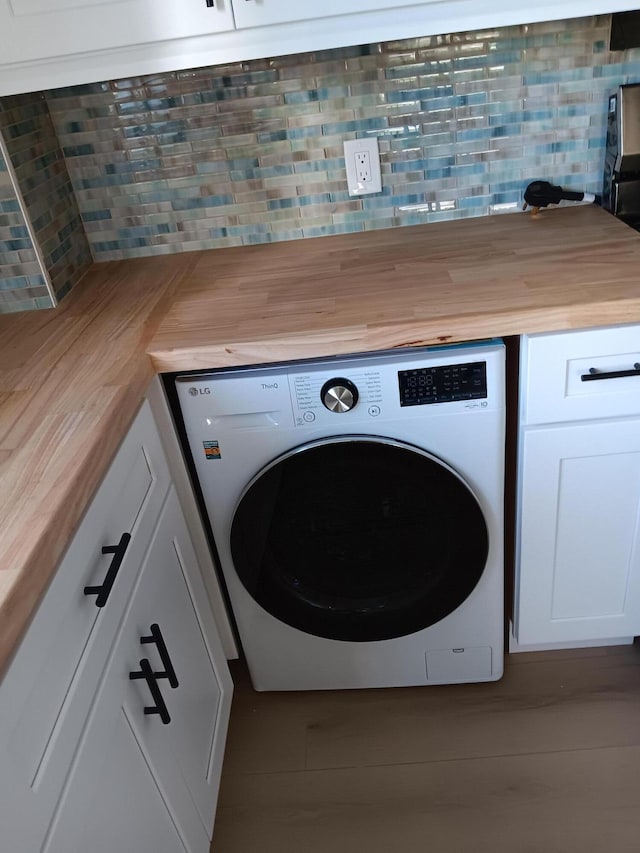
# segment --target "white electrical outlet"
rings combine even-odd
[[[377,137],[362,139],[344,141],[345,162],[349,194],[353,196],[382,192],[382,187],[378,141]]]

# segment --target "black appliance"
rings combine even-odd
[[[621,85],[617,92],[609,100],[606,147],[602,201],[603,207],[636,229],[640,230],[640,84]]]

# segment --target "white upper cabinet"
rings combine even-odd
[[[231,30],[234,26],[230,0],[213,0],[212,6],[208,6],[206,0],[97,0],[0,0],[0,59],[2,63],[22,62],[72,54],[86,54],[95,51],[158,42]]]
[[[533,5],[527,0],[330,0],[318,4],[293,0],[0,0],[0,96],[79,84],[357,45],[561,19],[635,9],[639,0],[541,0]]]
[[[327,0],[321,3],[302,3],[297,0],[233,0],[236,27],[243,28],[325,18],[334,16],[355,15],[359,17],[373,11],[425,6],[440,0],[424,0],[412,3],[405,0]],[[350,21],[354,36],[358,31],[358,21],[356,17]],[[343,21],[342,26],[348,26],[347,22]]]

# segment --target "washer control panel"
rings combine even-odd
[[[469,363],[414,368],[397,372],[401,407],[440,403],[446,403],[483,398],[487,397],[486,361]]]
[[[298,426],[314,424],[318,417],[346,413],[357,407],[358,411],[365,410],[370,417],[375,417],[380,414],[382,403],[382,381],[380,371],[375,369],[359,369],[349,373],[349,378],[339,375],[327,377],[326,373],[312,372],[297,374],[290,377],[295,422]]]

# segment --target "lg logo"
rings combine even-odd
[[[196,397],[200,395],[208,395],[212,392],[209,387],[204,387],[199,389],[195,387],[190,387],[188,392],[192,397]]]

